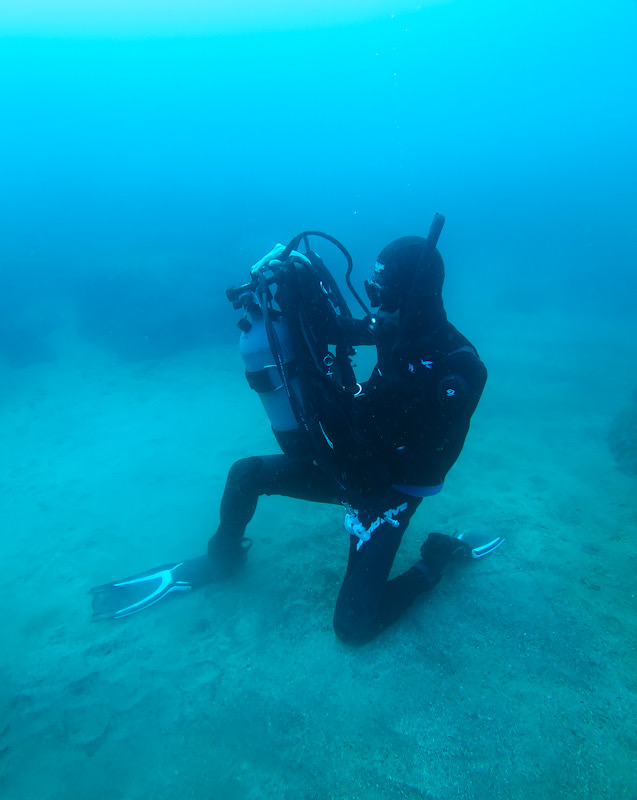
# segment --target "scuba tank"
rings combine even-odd
[[[273,432],[283,452],[291,458],[319,462],[332,472],[334,442],[329,431],[337,425],[342,426],[343,406],[338,395],[356,382],[350,358],[354,351],[345,342],[336,318],[351,315],[340,289],[320,257],[310,249],[307,236],[319,235],[337,246],[348,260],[347,283],[366,312],[366,308],[354,290],[349,279],[352,267],[351,256],[339,242],[326,234],[310,231],[297,235],[285,249],[281,244],[251,269],[251,282],[225,292],[235,309],[244,308],[244,316],[238,323],[241,333],[239,345],[249,385],[257,392],[270,421]],[[302,238],[305,244],[305,256],[296,251]]]
[[[288,323],[281,317],[271,321],[271,335],[277,339],[281,360],[279,364],[270,344],[264,314],[256,304],[248,310],[244,319],[248,324],[242,324],[239,342],[239,351],[244,363],[247,381],[251,388],[257,392],[270,421],[274,433],[283,451],[291,457],[300,459],[309,457],[308,443],[292,405],[302,406],[299,377],[295,375],[295,355]],[[282,377],[281,368],[287,379],[287,387]]]

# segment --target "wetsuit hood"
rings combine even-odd
[[[436,248],[423,258],[426,241],[422,236],[407,236],[394,240],[382,249],[378,255],[373,280],[365,284],[371,301],[382,309],[391,313],[400,308],[400,330],[399,338],[411,340],[424,337],[440,327],[446,320],[442,297],[442,288],[444,280],[444,262]]]

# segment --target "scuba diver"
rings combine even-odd
[[[350,283],[351,257],[338,241],[317,231],[300,234],[286,247],[279,245],[252,267],[250,283],[226,293],[236,308],[244,308],[240,346],[250,387],[258,391],[283,454],[241,458],[230,467],[220,506],[220,522],[204,556],[172,564],[93,589],[94,618],[120,618],[144,609],[172,591],[183,591],[234,575],[245,563],[252,542],[245,535],[261,495],[276,495],[345,506],[344,525],[350,540],[347,566],[335,607],[333,623],[336,636],[350,643],[367,643],[395,621],[423,594],[439,583],[445,567],[453,559],[486,557],[505,540],[492,532],[474,531],[455,536],[431,532],[421,546],[421,559],[400,576],[388,577],[407,526],[423,499],[441,492],[447,473],[460,454],[488,374],[473,345],[447,319],[442,298],[444,264],[436,246],[445,218],[437,214],[427,238],[407,235],[382,248],[372,276],[364,285],[374,313],[370,313]],[[353,318],[334,279],[308,242],[308,235],[320,235],[340,248],[348,260],[347,284],[366,314],[362,320]],[[356,346],[375,345],[378,359],[367,382],[358,383],[350,360]],[[296,249],[304,241],[306,254]]]

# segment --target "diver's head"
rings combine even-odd
[[[389,314],[399,311],[401,317],[408,313],[414,318],[406,322],[411,328],[414,324],[422,332],[428,328],[437,327],[445,318],[441,295],[444,278],[444,265],[439,252],[435,249],[422,260],[426,239],[418,236],[406,236],[395,240],[382,249],[378,256],[372,280],[365,281],[365,287],[371,306]]]
[[[378,256],[372,279],[364,283],[372,307],[380,307],[387,312],[391,313],[402,307],[415,288],[422,296],[437,295],[441,293],[444,277],[444,266],[440,254],[435,249],[426,260],[424,264],[420,264],[426,241],[422,236],[406,236],[395,240],[382,249]],[[419,281],[414,286],[414,278],[419,265],[422,271]]]

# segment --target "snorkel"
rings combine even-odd
[[[446,219],[442,214],[436,213],[427,236],[404,303],[401,307],[399,329],[396,346],[400,348],[408,346],[418,339],[429,336],[431,332],[438,329],[446,320],[441,294],[442,285],[444,280],[444,265],[436,246]]]

